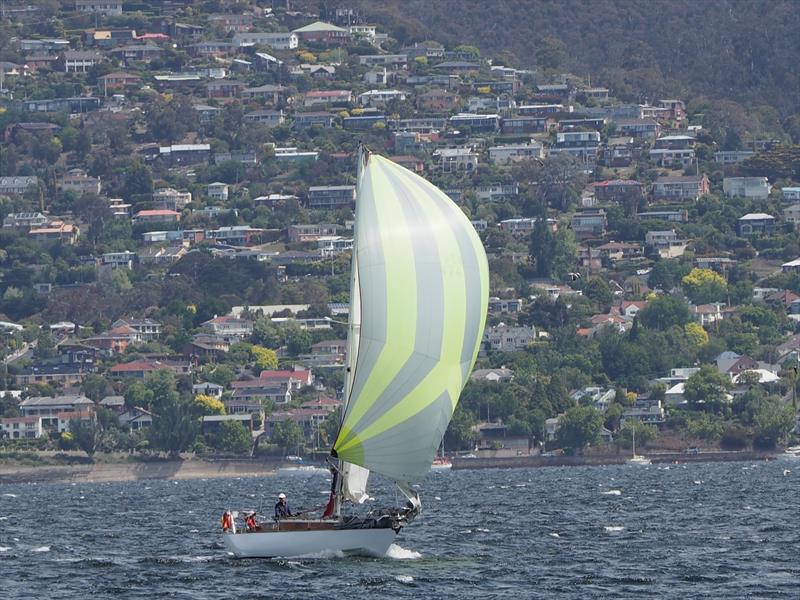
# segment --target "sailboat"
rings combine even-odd
[[[636,429],[635,425],[632,429],[632,457],[627,460],[628,464],[635,465],[644,466],[651,465],[651,460],[641,455],[636,455]]]
[[[288,557],[331,552],[383,556],[400,530],[414,520],[421,510],[420,498],[412,485],[427,474],[475,361],[482,338],[488,302],[488,264],[483,246],[472,225],[456,204],[433,184],[385,158],[361,148],[358,159],[357,198],[351,278],[343,415],[329,458],[333,476],[331,496],[324,515],[317,519],[292,518],[261,523],[254,532],[223,533],[224,545],[237,557]],[[366,501],[368,477],[373,472],[393,481],[407,500],[402,507],[374,510],[361,517],[348,513],[348,508]]]

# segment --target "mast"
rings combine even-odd
[[[346,348],[345,373],[343,394],[344,398],[339,426],[341,428],[347,406],[350,401],[360,339],[361,319],[361,303],[358,270],[357,249],[358,208],[361,203],[359,196],[363,171],[369,158],[369,154],[365,147],[359,146],[357,158],[357,195],[353,233],[353,246],[351,260],[350,297],[348,315],[348,332]],[[338,460],[338,469],[335,475],[334,498],[334,515],[339,518],[344,494],[344,487],[350,465],[342,460]],[[333,447],[331,451],[333,457],[338,459]]]

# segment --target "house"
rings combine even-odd
[[[309,208],[332,208],[351,205],[355,202],[356,196],[355,186],[349,185],[343,185],[339,186],[309,186],[306,198],[307,204]]]
[[[575,131],[573,132],[558,132],[556,135],[556,142],[549,148],[549,155],[555,155],[561,153],[567,153],[573,156],[579,160],[586,163],[592,163],[596,160],[600,143],[600,133],[596,131]]]
[[[370,90],[363,93],[358,96],[358,103],[364,107],[384,107],[391,102],[396,101],[400,102],[405,101],[406,97],[405,92],[397,90]]]
[[[503,165],[513,162],[540,159],[544,158],[543,146],[535,141],[522,144],[511,144],[491,147],[488,149],[490,162],[494,164]]]
[[[721,150],[715,152],[715,162],[724,166],[735,164],[742,162],[753,156],[756,153],[752,150],[731,150],[725,151]]]
[[[298,37],[296,33],[290,32],[240,32],[233,35],[232,41],[237,47],[258,46],[268,46],[275,50],[291,50],[298,47]]]
[[[173,188],[157,188],[153,193],[154,208],[176,211],[182,210],[192,202],[192,194],[188,191],[179,191]]]
[[[636,205],[644,199],[645,195],[645,189],[643,184],[637,181],[631,180],[616,179],[614,180],[597,182],[593,184],[594,195],[598,200],[606,202],[614,202],[623,205],[630,202]]]
[[[222,79],[209,82],[205,85],[207,97],[219,99],[239,97],[242,91],[248,87],[245,83],[239,81]]]
[[[195,384],[192,387],[192,392],[195,396],[200,394],[217,398],[221,398],[224,391],[224,387],[215,383],[207,382]]]
[[[20,196],[28,192],[38,191],[40,179],[36,176],[4,176],[0,178],[0,195]]]
[[[121,71],[116,71],[100,77],[98,77],[98,89],[103,91],[103,95],[107,96],[108,90],[117,90],[132,86],[139,86],[141,82],[141,78],[137,75]]]
[[[661,400],[637,400],[632,407],[624,410],[620,418],[620,424],[623,426],[629,420],[650,425],[661,426],[666,422],[666,414],[663,406]]]
[[[296,368],[292,370],[265,370],[260,373],[259,377],[259,381],[285,385],[290,389],[299,390],[304,387],[313,385],[314,381],[314,377],[312,371],[308,369]]]
[[[123,0],[74,0],[75,10],[82,13],[110,15],[123,15]]]
[[[704,195],[708,194],[710,190],[710,184],[707,176],[704,174],[701,176],[663,176],[656,179],[652,187],[652,196],[654,200],[675,201],[695,201]]]
[[[161,335],[161,324],[153,319],[145,318],[125,318],[119,319],[112,323],[112,330],[117,328],[126,327],[130,328],[137,336],[136,341],[147,342],[157,340]]]
[[[353,100],[353,93],[349,90],[318,90],[307,92],[303,98],[303,105],[306,107],[331,106],[331,105],[344,106],[349,105]]]
[[[296,422],[303,433],[304,440],[312,440],[321,427],[323,422],[329,417],[330,412],[325,409],[296,408],[283,411],[278,411],[274,412],[268,416],[265,422],[265,433],[270,439],[274,433],[276,423],[278,423],[290,420]]]
[[[501,117],[497,114],[484,114],[460,113],[449,118],[448,121],[450,128],[460,130],[467,129],[473,133],[480,132],[494,133],[500,130]]]
[[[104,60],[103,55],[97,51],[87,50],[69,50],[64,53],[64,71],[67,73],[85,73],[97,64]]]
[[[576,236],[581,238],[592,237],[600,237],[606,234],[607,222],[606,212],[602,209],[594,209],[576,212],[571,216],[570,225]]]
[[[570,396],[575,403],[585,406],[590,406],[601,412],[605,412],[616,398],[616,390],[613,388],[606,388],[594,386],[589,386],[573,392]]]
[[[657,138],[660,132],[660,126],[656,120],[652,119],[627,119],[623,118],[614,120],[614,124],[616,128],[616,134],[628,136],[638,139],[653,139]]]
[[[260,110],[247,113],[243,116],[243,121],[247,123],[256,123],[263,126],[270,127],[275,127],[281,125],[285,120],[283,111],[269,110]]]
[[[595,248],[601,258],[607,259],[611,261],[628,260],[638,258],[644,256],[644,249],[642,244],[634,243],[610,241]]]
[[[489,327],[485,329],[483,341],[487,348],[496,351],[515,351],[523,349],[536,340],[536,332],[533,326],[513,326],[500,323],[497,326]]]
[[[121,426],[132,431],[136,431],[142,429],[147,428],[152,426],[153,418],[153,413],[140,407],[134,407],[126,411],[125,411],[118,416],[119,422]]]
[[[723,191],[726,197],[740,197],[758,199],[763,200],[768,198],[771,190],[767,177],[725,177],[723,180]]]
[[[457,148],[441,148],[435,151],[433,155],[434,160],[436,160],[441,171],[445,173],[457,173],[462,172],[467,173],[471,173],[477,170],[478,164],[478,154],[469,147],[461,147]]]
[[[750,213],[740,217],[737,221],[737,228],[740,236],[763,235],[769,235],[773,234],[775,230],[776,220],[773,216],[763,213]]]
[[[55,397],[41,396],[30,397],[20,403],[19,408],[24,417],[36,417],[41,419],[41,427],[46,430],[53,431],[57,430],[59,425],[59,415],[66,413],[85,413],[94,409],[94,402],[83,395],[63,395]]]
[[[191,374],[192,369],[191,364],[170,360],[158,360],[142,359],[120,364],[114,366],[109,369],[110,376],[116,378],[124,378],[129,377],[143,379],[149,374],[162,370],[167,370],[178,376]]]
[[[229,187],[227,184],[219,182],[215,182],[207,185],[207,195],[210,199],[219,201],[224,202],[228,200],[229,194]]]
[[[330,224],[323,223],[319,224],[309,224],[289,225],[287,232],[289,241],[291,243],[315,242],[323,237],[338,235],[341,226],[336,224]]]
[[[252,414],[228,414],[224,415],[214,415],[204,416],[202,420],[202,424],[201,428],[203,433],[218,431],[222,423],[239,423],[245,427],[251,433],[254,428],[254,420]]]
[[[671,169],[685,169],[694,163],[695,159],[695,152],[694,148],[676,148],[672,147],[658,148],[650,149],[649,153],[650,159],[659,166]],[[689,137],[687,136],[668,136],[671,137]]]
[[[519,185],[515,181],[514,183],[496,183],[480,185],[475,188],[475,194],[478,200],[485,202],[503,202],[516,199],[519,193]]]
[[[800,200],[800,187],[783,187],[781,190],[781,199],[784,201],[789,201]]]
[[[11,213],[4,217],[3,222],[3,228],[23,229],[28,230],[32,228],[39,228],[43,226],[48,222],[48,218],[40,212],[28,212],[24,213]]]
[[[37,242],[42,243],[58,242],[69,245],[73,245],[77,242],[80,235],[80,230],[76,225],[59,221],[51,221],[41,227],[29,229],[28,235],[31,239]]]
[[[303,27],[293,30],[297,37],[299,42],[307,43],[310,42],[330,45],[347,43],[350,38],[350,34],[347,29],[319,21],[317,21]]]
[[[266,84],[256,87],[247,87],[239,91],[239,96],[243,99],[259,99],[265,102],[265,103],[273,105],[278,104],[282,95],[285,91],[284,87],[280,85]]]
[[[442,89],[434,89],[417,96],[415,102],[418,110],[422,111],[437,112],[449,112],[458,108],[461,103],[461,97],[456,93]]]
[[[507,219],[500,221],[499,226],[500,229],[511,233],[516,236],[529,236],[535,227],[538,218],[534,217],[521,217],[519,218]],[[558,224],[555,219],[547,219],[548,228],[555,233]]]
[[[153,60],[160,57],[163,51],[159,46],[148,43],[143,44],[133,44],[127,45],[111,50],[111,54],[124,63],[135,62],[141,62],[148,63]]]
[[[194,164],[208,162],[210,157],[211,149],[210,144],[174,144],[174,145],[159,147],[159,158],[166,164],[172,166],[187,164]]]
[[[231,382],[232,394],[232,401],[237,402],[258,400],[259,401],[269,401],[277,405],[288,404],[292,399],[292,394],[291,390],[287,385],[279,383],[272,383],[268,381],[250,380],[241,380]]]
[[[325,112],[296,112],[293,117],[292,124],[293,128],[298,129],[316,126],[324,128],[332,128],[336,117],[333,114]]]
[[[36,100],[27,100],[23,101],[23,108],[28,112],[64,112],[72,114],[75,113],[85,113],[96,110],[100,107],[100,99],[95,97],[81,96],[82,97],[59,98]]]
[[[13,439],[33,439],[41,437],[44,433],[41,416],[25,416],[21,417],[12,417],[0,418],[0,439],[4,438]]]
[[[499,313],[516,314],[521,312],[524,302],[522,299],[503,299],[496,297],[490,297],[488,304],[488,313]]]
[[[254,15],[250,13],[234,14],[212,14],[207,17],[209,24],[213,27],[221,29],[227,33],[239,33],[248,31],[253,27]]]
[[[800,225],[800,203],[794,204],[783,209],[783,219],[788,223],[792,223],[797,230]]]
[[[153,246],[141,250],[137,252],[137,256],[140,263],[144,265],[148,265],[163,266],[173,264],[187,254],[188,250],[184,246],[176,247],[159,247]]]
[[[722,373],[731,375],[732,377],[744,371],[759,369],[760,365],[756,360],[746,355],[740,355],[731,351],[725,351],[716,357],[715,361],[718,370]]]
[[[480,369],[474,370],[470,376],[471,381],[486,381],[498,383],[503,383],[511,381],[514,375],[513,371],[504,367],[494,369]]]
[[[159,209],[153,209],[149,210],[142,210],[136,213],[133,217],[133,223],[176,223],[180,221],[181,215],[179,212],[173,210]]]
[[[132,270],[137,255],[133,252],[125,250],[127,251],[104,253],[101,256],[101,264],[109,267],[112,269],[116,269],[123,268],[128,270]]]
[[[254,321],[226,315],[225,315],[213,318],[201,324],[203,329],[216,335],[237,338],[243,338],[253,334]]]
[[[64,176],[58,181],[57,186],[61,191],[70,191],[79,196],[86,195],[99,195],[101,191],[101,179],[86,175],[83,171],[76,170]]]

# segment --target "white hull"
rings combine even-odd
[[[395,531],[389,528],[367,529],[269,532],[230,534],[223,534],[223,539],[226,546],[237,558],[260,558],[313,556],[339,552],[352,555],[384,556],[396,535]]]
[[[277,470],[278,475],[308,476],[312,476],[321,474],[330,475],[330,471],[327,469],[311,466],[302,466],[300,467],[282,467]]]
[[[650,459],[643,456],[635,456],[628,460],[626,464],[641,466],[647,466],[652,464]]]

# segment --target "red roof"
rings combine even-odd
[[[260,379],[268,379],[266,380],[280,379],[308,380],[310,376],[310,372],[307,370],[299,370],[295,371],[287,370],[278,371],[272,370],[265,370],[260,373]]]
[[[161,209],[151,209],[147,210],[142,210],[138,212],[134,215],[135,217],[146,216],[178,216],[181,214],[173,210]]]

